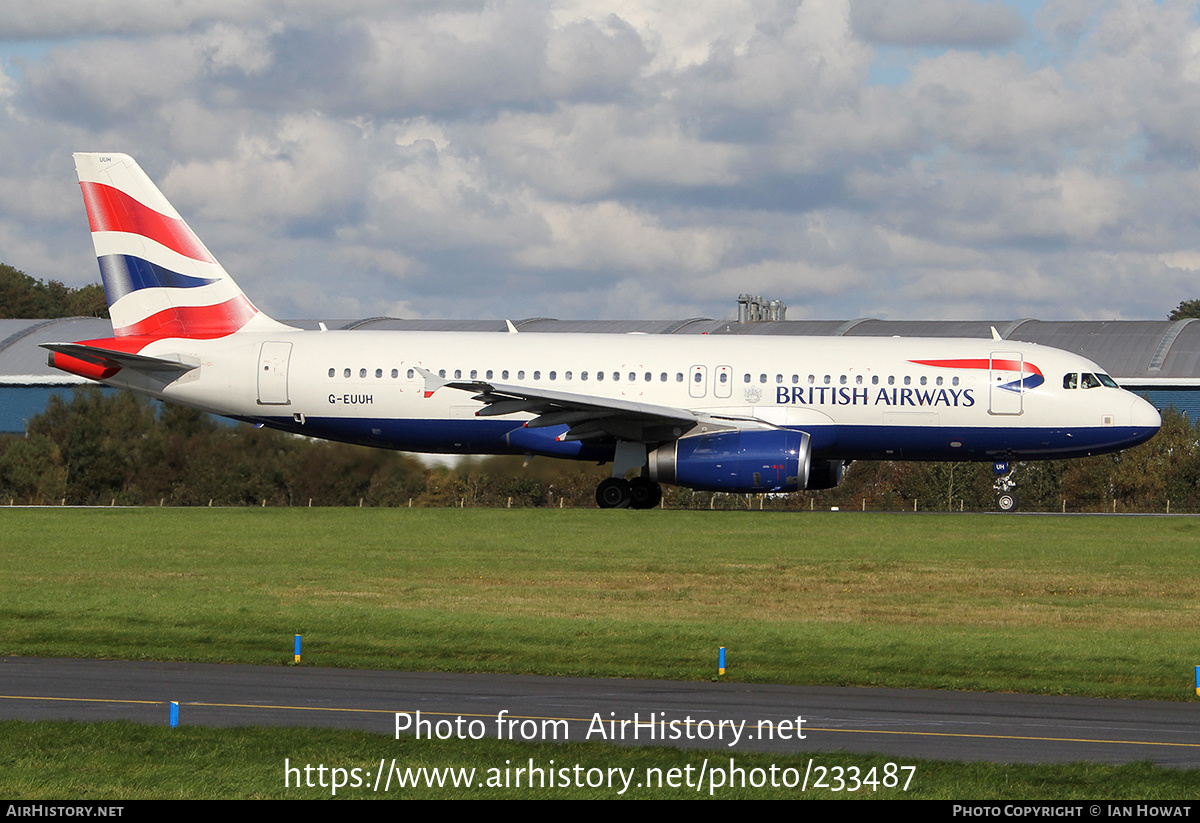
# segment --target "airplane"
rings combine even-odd
[[[1076,457],[1118,451],[1149,440],[1161,426],[1160,415],[1147,401],[1120,388],[1098,365],[1072,353],[1033,344],[994,339],[850,338],[707,335],[687,336],[521,333],[507,320],[505,332],[302,330],[276,321],[256,308],[131,156],[113,153],[76,153],[75,162],[113,325],[113,337],[47,345],[50,366],[105,384],[235,419],[302,435],[409,452],[534,455],[612,463],[612,474],[597,486],[599,507],[649,509],[661,503],[663,483],[699,490],[745,493],[775,493],[834,487],[852,460],[1007,461]],[[1010,493],[999,498],[1001,509],[1012,509],[1017,501]]]

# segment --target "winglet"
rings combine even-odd
[[[509,319],[505,319],[508,334],[517,334],[518,330],[513,323]]]
[[[425,398],[431,397],[436,391],[451,382],[419,366],[413,368],[425,379],[425,384],[423,392]]]
[[[1002,337],[995,327],[994,325],[989,328],[991,329],[992,339],[998,341],[1003,339]]]

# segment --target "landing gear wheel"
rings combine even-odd
[[[620,478],[608,478],[598,485],[596,491],[596,502],[601,509],[623,508],[629,507],[632,501],[632,492],[628,482]]]
[[[1019,500],[1017,496],[1009,492],[1005,492],[998,495],[996,499],[997,509],[1002,512],[1011,512],[1016,510],[1019,504]]]
[[[659,484],[645,477],[637,477],[629,482],[631,497],[630,507],[634,509],[650,509],[656,507],[662,501],[662,489]]]

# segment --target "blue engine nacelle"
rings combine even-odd
[[[780,429],[773,430],[732,431],[686,437],[660,447],[649,454],[649,475],[652,480],[699,490],[734,492],[788,492],[808,488],[811,461],[810,436],[806,433]]]

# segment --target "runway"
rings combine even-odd
[[[232,726],[271,725],[353,728],[394,736],[398,722],[410,734],[417,730],[418,711],[426,735],[608,742],[627,745],[665,745],[732,752],[871,752],[926,759],[1028,763],[1088,761],[1114,764],[1148,760],[1165,767],[1200,768],[1200,704],[966,692],[761,685],[724,682],[683,682],[473,674],[458,674],[132,661],[109,661],[0,657],[0,717],[7,719],[129,720],[166,726],[170,701],[180,702],[180,725]]]

